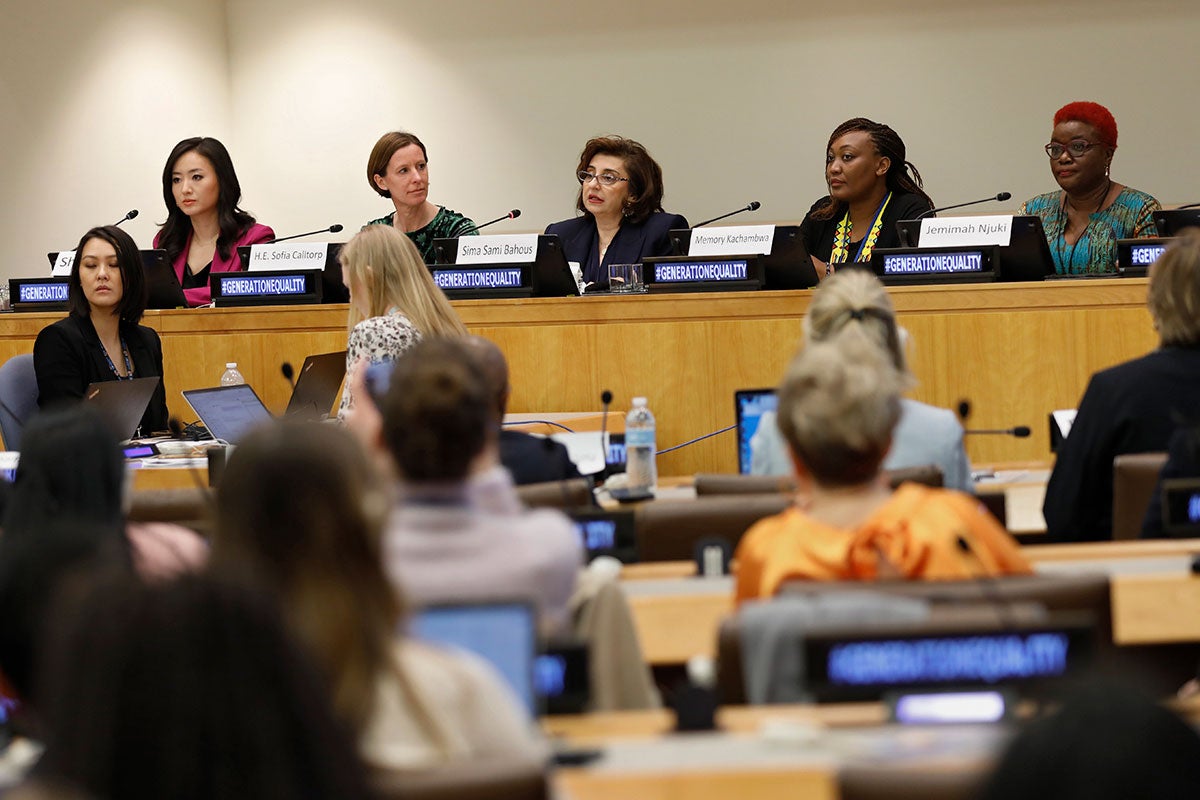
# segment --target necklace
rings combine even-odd
[[[876,213],[867,235],[862,239],[854,259],[854,263],[869,261],[874,247],[882,230],[882,218],[893,193],[889,191],[883,199]],[[834,242],[829,263],[845,263],[849,257],[849,248],[852,231],[852,224],[849,208],[839,223],[835,232]]]
[[[1081,273],[1087,272],[1091,261],[1092,247],[1090,231],[1105,203],[1112,187],[1112,182],[1109,178],[1094,211],[1089,213],[1088,221],[1080,235],[1072,245],[1069,253],[1064,262],[1064,249],[1066,233],[1070,223],[1070,219],[1067,213],[1067,207],[1070,202],[1070,198],[1064,190],[1063,202],[1059,206],[1058,222],[1061,227],[1061,231],[1056,241],[1055,255],[1057,259],[1056,271],[1060,274],[1075,274],[1075,257],[1078,246],[1086,237],[1088,241],[1086,256],[1088,260],[1083,269],[1077,271]]]
[[[119,339],[120,343],[121,352],[123,356],[126,372],[124,376],[119,373],[105,346],[102,344],[102,351],[106,359],[107,365],[112,373],[116,376],[117,380],[132,380],[134,376],[130,357],[126,342],[122,335]]]

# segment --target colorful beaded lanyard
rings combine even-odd
[[[893,194],[889,191],[881,203],[869,231],[868,235],[861,241],[854,262],[856,263],[868,261],[881,232],[883,214]],[[850,239],[852,228],[849,209],[837,227],[829,263],[844,263],[848,260]]]
[[[134,376],[128,348],[123,337],[120,337],[121,350],[124,358],[124,361],[127,372],[125,376],[120,375],[106,349],[102,346],[101,348],[109,368],[118,380],[132,380]]]

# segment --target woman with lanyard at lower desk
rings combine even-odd
[[[868,265],[874,248],[900,247],[896,224],[899,220],[913,219],[932,209],[934,204],[925,192],[919,170],[906,160],[906,147],[898,134],[887,125],[863,118],[854,118],[839,125],[831,134],[827,148],[825,175],[830,194],[814,203],[801,225],[801,235],[820,277],[831,275],[840,264]]]

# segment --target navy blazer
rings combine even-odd
[[[594,283],[597,290],[606,290],[608,286],[608,265],[613,264],[639,263],[646,257],[668,256],[673,254],[667,232],[674,229],[685,229],[689,227],[687,220],[681,215],[664,212],[654,212],[642,223],[623,222],[610,244],[602,263],[599,257],[597,229],[593,217],[589,214],[549,225],[544,232],[560,236],[566,260],[580,263],[584,282]]]

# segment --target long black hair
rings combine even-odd
[[[191,220],[176,204],[173,193],[172,172],[177,161],[185,154],[193,151],[204,157],[211,163],[218,186],[217,206],[219,231],[216,250],[224,261],[230,259],[233,243],[239,238],[257,221],[253,216],[238,207],[241,197],[241,189],[229,152],[219,140],[209,137],[194,137],[181,141],[174,147],[165,164],[162,177],[163,194],[168,216],[160,231],[159,244],[166,251],[169,260],[174,261],[183,250],[192,230]]]
[[[75,256],[68,282],[68,308],[71,314],[80,317],[90,317],[90,304],[83,291],[80,274],[83,249],[90,240],[98,238],[113,246],[117,257],[117,264],[122,280],[122,295],[117,308],[119,319],[136,324],[142,317],[148,301],[148,290],[146,286],[140,252],[130,235],[115,225],[94,227],[83,235],[75,251]]]
[[[854,118],[841,123],[831,134],[827,144],[827,152],[837,139],[850,132],[867,132],[878,153],[891,161],[886,177],[887,188],[892,192],[915,194],[925,199],[931,208],[935,207],[933,201],[923,189],[923,180],[915,165],[906,160],[906,148],[902,139],[890,126],[864,118]],[[810,214],[813,219],[828,220],[845,212],[846,204],[831,197]]]

